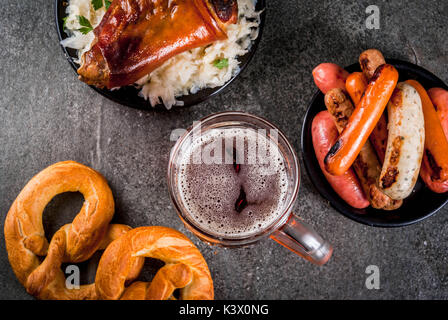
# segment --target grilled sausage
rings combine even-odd
[[[387,144],[388,136],[387,123],[386,118],[384,113],[383,113],[380,118],[377,124],[369,137],[370,142],[371,142],[375,149],[377,155],[381,163],[385,162],[384,161]]]
[[[317,87],[325,94],[326,94],[328,90],[335,88],[340,88],[345,90],[345,83],[346,79],[349,74],[346,70],[337,65],[333,63],[322,63],[315,68],[312,72],[314,81]]]
[[[406,198],[412,191],[417,180],[423,155],[425,138],[424,119],[421,100],[419,95],[415,88],[406,83],[399,83],[388,104],[389,134],[385,159],[379,180],[379,186],[383,192],[392,198],[398,200]]]
[[[366,141],[354,163],[353,164],[353,168],[359,179],[364,192],[373,208],[388,210],[394,210],[401,206],[402,201],[395,201],[380,191],[380,190],[377,186],[377,180],[381,172],[381,168],[374,150],[370,142]],[[327,92],[325,96],[325,104],[335,123],[340,134],[346,126],[349,118],[355,109],[351,102],[341,89],[336,89],[336,88]]]
[[[343,174],[352,165],[380,118],[393,92],[398,80],[398,71],[391,65],[386,64],[379,67],[376,71],[374,76],[370,82],[361,100],[356,107],[346,127],[325,158],[324,162],[327,170],[330,174],[337,175]]]
[[[337,139],[338,135],[338,131],[332,118],[328,111],[322,111],[314,117],[312,125],[312,136],[315,153],[321,169],[327,180],[337,194],[346,202],[353,207],[361,209],[369,206],[369,202],[364,194],[357,177],[351,169],[340,176],[333,176],[326,172],[323,161],[325,156],[332,145]]]
[[[377,68],[382,65],[386,63],[384,57],[380,51],[376,49],[368,49],[361,53],[359,57],[359,63],[362,70],[364,74],[368,81],[373,77]]]

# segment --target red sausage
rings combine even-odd
[[[444,193],[448,191],[448,182],[444,182],[432,181],[431,176],[431,172],[426,164],[426,162],[422,161],[422,163],[420,171],[420,176],[428,187],[432,191],[436,193]]]
[[[360,209],[365,208],[369,206],[369,202],[363,191],[358,179],[352,169],[350,169],[340,176],[334,176],[325,171],[324,159],[330,149],[337,139],[339,134],[333,119],[328,111],[322,111],[314,117],[312,125],[312,136],[315,153],[321,169],[327,180],[338,195],[351,206]]]
[[[331,89],[335,88],[339,88],[345,91],[345,83],[347,78],[349,74],[346,70],[337,65],[333,63],[322,63],[317,66],[312,72],[315,83],[320,90],[325,94]]]

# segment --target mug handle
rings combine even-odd
[[[270,237],[277,242],[303,258],[317,265],[323,265],[330,259],[333,249],[329,242],[325,240],[306,223],[294,214],[291,214],[287,222],[279,229],[272,233]]]

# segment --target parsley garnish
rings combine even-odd
[[[65,31],[67,27],[66,23],[67,23],[68,16],[67,16],[63,18],[63,30]]]
[[[223,59],[218,59],[213,62],[213,65],[219,69],[224,69],[222,68],[228,67],[228,59],[226,58],[221,58]]]
[[[77,30],[79,31],[83,34],[86,34],[93,30],[93,28],[91,24],[88,19],[83,16],[77,16],[79,24],[81,25],[81,28]]]
[[[103,8],[103,0],[91,0],[91,3],[93,7],[95,10],[95,11],[101,8],[102,6]]]
[[[112,2],[108,0],[105,0],[105,4],[106,10],[108,10]]]

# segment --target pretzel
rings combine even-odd
[[[130,231],[110,244],[102,255],[99,263],[95,280],[97,296],[102,299],[131,299],[135,300],[152,299],[174,299],[173,293],[176,289],[180,289],[180,298],[186,300],[200,300],[213,299],[213,282],[206,262],[200,252],[188,238],[178,231],[166,227],[155,226],[151,227],[140,227]],[[132,270],[133,261],[140,257],[149,257],[161,260],[167,263],[157,273],[151,283],[141,282],[136,282],[125,288],[129,274]]]
[[[114,202],[112,193],[105,179],[96,171],[76,162],[68,161],[57,163],[45,169],[32,178],[22,190],[12,205],[6,217],[4,232],[9,261],[16,276],[29,293],[40,299],[96,299],[100,298],[117,299],[174,299],[173,292],[179,288],[181,299],[213,299],[213,284],[207,264],[199,251],[190,240],[181,233],[172,229],[163,227],[143,227],[132,230],[129,226],[109,223],[114,213]],[[61,227],[53,236],[49,244],[46,240],[42,223],[42,215],[45,208],[54,196],[62,192],[81,192],[85,200],[82,208],[72,222]],[[64,274],[60,268],[62,263],[79,263],[87,260],[98,250],[105,250],[98,267],[95,283],[83,285],[78,289],[67,289]],[[144,257],[152,257],[165,261],[166,265],[159,270],[151,283],[136,282],[125,288],[139,276],[144,263]],[[42,264],[38,257],[44,257]]]
[[[114,202],[112,193],[105,179],[97,172],[92,169],[73,161],[66,161],[57,163],[45,169],[32,178],[22,190],[12,205],[7,215],[4,229],[6,245],[9,260],[13,270],[19,280],[29,293],[41,299],[96,299],[96,292],[94,284],[80,286],[79,289],[66,289],[65,278],[60,266],[64,262],[77,263],[89,259],[97,250],[106,248],[108,244],[130,230],[130,227],[122,225],[108,225],[114,213]],[[42,215],[46,206],[56,194],[78,191],[83,194],[85,201],[80,211],[71,223],[63,226],[55,233],[49,245],[45,237],[42,221]],[[134,259],[129,278],[136,277],[142,268],[144,259]],[[41,256],[46,256],[42,263],[38,260]]]

